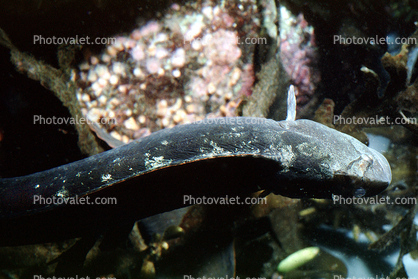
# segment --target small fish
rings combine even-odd
[[[391,181],[391,169],[385,157],[352,137],[310,120],[295,120],[296,103],[289,97],[289,118],[283,122],[260,118],[242,117],[208,119],[159,131],[131,143],[88,158],[52,169],[21,177],[0,179],[0,245],[17,245],[48,242],[76,237],[122,224],[128,224],[140,219],[186,206],[183,200],[185,194],[195,197],[219,197],[245,195],[261,190],[295,198],[330,198],[334,195],[351,196],[373,196],[384,190]],[[116,197],[117,204],[99,205],[65,204],[66,201],[84,198],[93,203],[98,199]],[[63,204],[47,204],[34,201],[42,198],[60,200]]]

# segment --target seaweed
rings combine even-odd
[[[0,28],[0,45],[2,45],[10,50],[11,61],[16,67],[17,71],[24,73],[30,78],[34,80],[39,81],[41,85],[52,91],[55,95],[63,104],[67,108],[74,119],[82,119],[81,110],[75,94],[76,86],[73,78],[73,74],[71,65],[74,60],[76,48],[72,47],[61,47],[58,52],[59,70],[37,59],[29,54],[21,52],[14,46],[4,31]],[[94,135],[87,125],[84,121],[75,121],[79,139],[78,143],[81,151],[85,154],[92,155],[102,152],[103,148],[98,143]]]

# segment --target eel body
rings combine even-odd
[[[391,171],[387,160],[379,153],[369,148],[350,136],[309,120],[285,121],[274,121],[269,119],[237,117],[212,119],[159,131],[131,143],[85,159],[45,171],[21,177],[0,179],[0,245],[15,245],[48,242],[81,236],[85,233],[118,225],[122,222],[131,222],[153,215],[189,205],[183,202],[184,194],[196,197],[220,197],[239,195],[244,196],[260,190],[264,190],[294,198],[330,198],[334,195],[352,196],[357,195],[373,196],[384,190],[391,181]],[[34,202],[34,197],[59,198],[89,197],[91,203],[98,197],[115,197],[118,204],[100,205],[60,204],[42,204]]]

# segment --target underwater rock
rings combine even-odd
[[[302,12],[307,21],[315,28],[315,41],[319,49],[319,58],[318,67],[321,74],[321,81],[317,92],[320,96],[333,99],[336,103],[336,112],[340,113],[345,106],[364,92],[360,70],[363,65],[376,72],[382,85],[379,93],[382,93],[388,82],[388,76],[385,72],[380,59],[386,50],[386,44],[361,44],[345,43],[343,39],[356,37],[369,38],[385,38],[388,31],[389,17],[384,2],[377,3],[369,0],[336,2],[332,1],[311,1],[308,6],[304,1],[297,0],[283,2],[294,15]]]
[[[257,31],[260,26],[257,16],[259,12],[253,0],[219,4],[208,2],[200,3],[188,3],[182,6],[174,3],[161,19],[149,21],[126,36],[120,35],[106,49],[104,53],[90,56],[88,61],[81,64],[77,81],[79,86],[76,93],[84,115],[94,123],[93,128],[100,136],[112,146],[118,143],[107,138],[106,133],[121,143],[125,143],[161,129],[200,120],[206,117],[237,116],[239,112],[238,106],[243,98],[251,94],[255,78],[251,61],[257,43],[264,43],[265,38],[258,38]]]
[[[282,4],[280,7],[280,58],[283,66],[290,78],[290,82],[297,88],[297,101],[299,106],[303,106],[310,102],[318,84],[321,80],[320,71],[316,68],[319,61],[319,57],[317,47],[315,41],[314,29],[306,20],[302,14],[295,16]]]

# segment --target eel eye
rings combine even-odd
[[[373,163],[373,161],[374,161],[372,156],[367,154],[362,154],[362,155],[358,157],[358,158],[348,164],[347,169],[353,168],[354,167],[362,171],[363,172],[367,170]]]
[[[373,157],[371,155],[367,154],[362,154],[361,157],[363,160],[369,162],[371,165],[373,162]]]
[[[374,161],[372,156],[367,154],[362,154],[359,166],[363,171],[367,170],[373,163]]]

